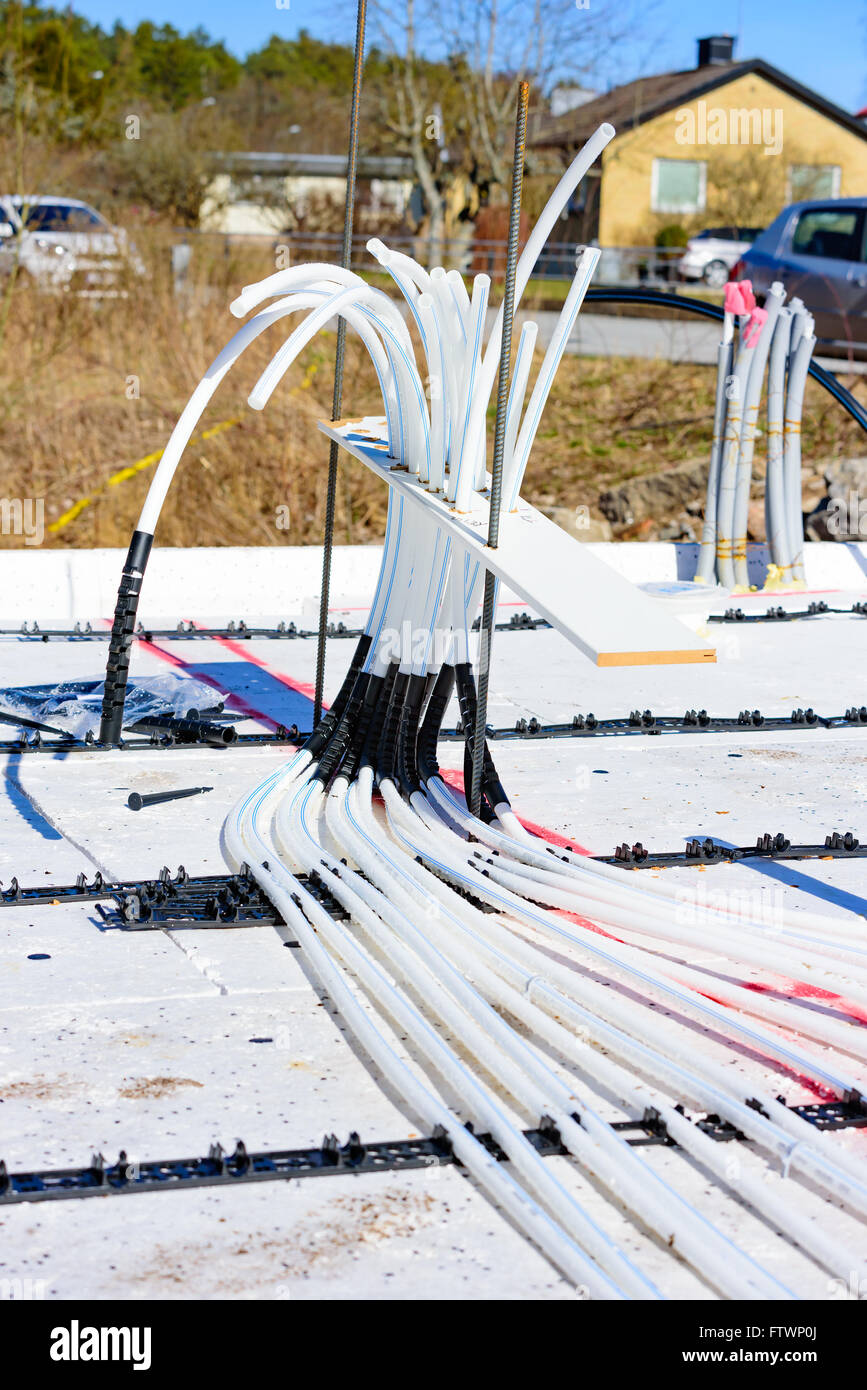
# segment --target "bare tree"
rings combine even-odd
[[[421,62],[417,47],[417,0],[404,0],[403,10],[393,10],[382,2],[377,5],[378,25],[392,59],[392,84],[379,92],[379,114],[383,125],[400,149],[411,156],[430,221],[431,252],[435,259],[440,259],[444,232],[444,201],[438,175],[437,165],[441,147],[437,138],[440,106],[430,65]]]
[[[504,189],[508,182],[518,83],[530,81],[534,107],[544,110],[554,84],[583,86],[608,62],[625,37],[637,33],[633,5],[627,2],[614,17],[609,10],[576,4],[576,0],[404,0],[402,6],[375,0],[374,25],[378,43],[391,57],[392,82],[378,89],[380,122],[398,148],[411,156],[428,217],[431,256],[439,259],[448,222],[448,191],[458,178]],[[528,160],[528,172],[533,173],[532,153]]]

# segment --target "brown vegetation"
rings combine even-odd
[[[240,287],[273,271],[271,247],[237,244],[226,256],[221,239],[195,239],[190,293],[173,292],[168,227],[131,228],[149,275],[128,285],[126,298],[92,300],[42,292],[24,279],[13,288],[5,343],[0,348],[0,497],[45,498],[46,546],[126,546],[153,472],[152,462],[114,483],[109,479],[161,449],[197,380],[237,326],[226,310]],[[162,545],[318,544],[322,534],[327,447],[315,424],[331,412],[334,334],[319,335],[302,354],[262,414],[248,410],[246,396],[286,330],[273,329],[251,347],[215,396],[185,456],[164,510],[157,540]],[[599,494],[628,480],[689,459],[708,456],[713,388],[713,368],[653,361],[566,357],[541,424],[523,493],[538,506],[597,506]],[[379,540],[385,519],[385,490],[358,463],[343,464],[337,540],[359,543]],[[820,461],[863,451],[862,433],[820,388],[808,386],[804,434],[804,459]],[[349,334],[344,398],[346,414],[380,413],[376,382],[366,354]],[[48,530],[85,497],[93,499],[59,529]],[[241,422],[204,440],[202,433],[237,416]],[[0,535],[0,545],[20,546],[21,537]],[[866,394],[864,377],[853,380],[862,401]]]

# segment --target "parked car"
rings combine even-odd
[[[114,227],[93,208],[80,200],[53,196],[25,197],[18,195],[0,195],[0,272],[9,272],[17,259],[20,269],[48,288],[93,295],[115,292],[125,273],[144,274],[144,267],[123,229]]]
[[[732,278],[751,278],[756,295],[764,295],[776,279],[783,283],[789,297],[800,297],[814,317],[816,336],[825,352],[856,351],[860,356],[867,352],[867,260],[865,238],[867,231],[867,197],[802,201],[786,207],[741,258],[732,271]]]
[[[726,284],[732,267],[744,254],[761,232],[758,228],[737,227],[733,228],[709,228],[689,239],[682,257],[676,262],[675,269],[682,278],[692,280],[701,280],[710,287],[719,288]]]

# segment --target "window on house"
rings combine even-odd
[[[651,207],[654,212],[687,213],[703,211],[706,200],[706,166],[704,161],[659,158],[653,161],[652,172]]]
[[[788,177],[788,201],[795,202],[809,199],[828,198],[835,198],[839,196],[841,170],[839,166],[798,164],[789,166]]]
[[[792,246],[795,252],[805,255],[851,261],[861,261],[864,229],[864,213],[859,209],[836,209],[830,207],[822,209],[811,209],[800,214],[793,236]]]

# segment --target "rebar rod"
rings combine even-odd
[[[314,696],[314,727],[319,723],[322,713],[327,625],[329,604],[338,467],[338,444],[332,440],[329,453],[323,550],[323,563]],[[358,0],[345,205],[341,264],[344,269],[350,269],[357,161],[359,108],[363,59],[367,0]],[[340,316],[338,322],[332,414],[332,420],[338,420],[341,414],[346,330],[346,320]]]
[[[529,84],[525,81],[520,84],[517,110],[503,309],[503,327],[500,356],[489,516],[488,547],[496,549],[498,544],[504,450],[510,369],[516,274],[520,235],[520,219],[529,91]],[[486,570],[480,640],[476,717],[472,753],[472,774],[469,805],[474,815],[479,816],[481,801],[481,786],[484,755],[488,689],[496,591],[495,575]]]

